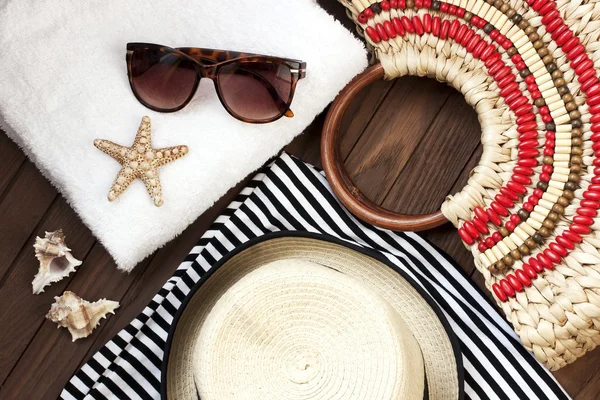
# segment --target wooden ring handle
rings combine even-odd
[[[341,133],[339,128],[346,110],[355,96],[364,88],[370,84],[384,77],[384,71],[381,64],[375,64],[354,78],[341,92],[333,102],[324,123],[321,141],[321,155],[323,167],[329,182],[334,192],[343,205],[352,213],[359,218],[371,224],[386,229],[404,231],[417,231],[429,229],[439,226],[448,221],[440,211],[431,214],[415,215],[399,214],[383,208],[374,203],[361,193],[359,189],[353,184],[346,171],[340,152]]]

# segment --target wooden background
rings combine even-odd
[[[0,307],[0,399],[55,399],[71,376],[88,358],[138,314],[175,270],[179,263],[221,210],[243,186],[243,182],[229,192],[179,237],[143,261],[129,275],[119,272],[111,258],[65,201],[5,134],[0,131]],[[345,135],[342,148],[348,170],[362,192],[389,209],[409,213],[423,213],[437,210],[447,194],[455,193],[465,184],[469,172],[477,163],[481,150],[479,144],[480,128],[475,114],[458,92],[433,80],[408,77],[392,82],[380,82],[368,88],[353,105],[344,124]],[[122,303],[115,315],[103,320],[91,337],[72,343],[69,333],[43,318],[55,297],[65,290],[70,290],[90,300],[106,298]],[[63,228],[75,256],[85,262],[74,274],[50,286],[40,295],[32,295],[31,282],[38,268],[32,246],[36,235]],[[577,399],[597,399],[600,395],[600,350],[596,350],[554,374],[569,394]],[[469,252],[463,248],[453,226],[447,225],[423,234],[451,255],[481,287],[482,279],[476,272]],[[312,164],[320,166],[319,143],[323,113],[285,150]],[[340,5],[332,0],[321,0],[321,5],[352,29]]]

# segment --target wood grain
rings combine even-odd
[[[324,171],[333,190],[341,203],[352,213],[357,217],[371,224],[385,229],[407,231],[421,231],[437,227],[447,222],[445,217],[439,210],[426,214],[413,215],[398,213],[381,206],[381,202],[374,202],[358,188],[349,175],[346,167],[344,158],[340,151],[340,144],[344,136],[341,127],[344,123],[344,118],[347,114],[347,109],[355,103],[365,89],[383,79],[384,75],[384,68],[379,64],[375,64],[356,76],[340,93],[331,105],[323,126],[321,142],[321,157]],[[399,137],[410,136],[412,132],[397,132]],[[358,141],[356,148],[360,148]],[[382,182],[379,186],[386,186]],[[349,118],[353,118],[351,113]]]
[[[98,336],[81,362],[82,365],[90,356],[128,324],[142,311],[151,299],[171,276],[184,258],[198,241],[199,237],[198,233],[206,231],[213,222],[216,216],[233,200],[254,174],[253,173],[229,191],[181,234],[178,238],[157,251],[149,264],[145,273],[139,278],[135,280],[121,300],[122,307],[114,318],[109,319],[101,332],[96,332]]]
[[[350,154],[356,145],[358,141],[369,125],[382,105],[396,81],[379,80],[361,91],[357,97],[351,103],[346,112],[346,116],[343,120],[339,130],[344,134],[340,144],[340,152],[343,158],[347,163]]]
[[[233,199],[243,183],[235,188],[206,212],[179,237],[142,262],[128,275],[118,271],[108,255],[62,198],[4,134],[0,132],[0,304],[8,305],[0,315],[0,399],[55,399],[71,375],[98,349],[141,311],[177,267],[182,259],[226,204]],[[455,193],[465,184],[470,170],[477,164],[481,151],[478,144],[479,128],[474,113],[454,90],[432,80],[416,78],[405,78],[391,82],[381,81],[365,90],[353,105],[342,125],[345,136],[341,146],[341,152],[352,177],[361,190],[377,202],[398,211],[413,213],[433,211],[448,193]],[[93,335],[72,344],[69,333],[44,320],[54,296],[71,289],[92,301],[102,297],[120,301],[122,306],[114,315],[103,321]],[[37,269],[32,247],[34,236],[62,227],[76,256],[84,259],[84,264],[70,277],[49,287],[39,296],[31,295],[31,281]],[[596,350],[574,363],[553,374],[574,398],[584,400],[598,399],[600,391],[600,350]],[[475,271],[471,256],[461,243],[453,227],[446,225],[422,234],[452,256],[482,289],[484,279]],[[319,141],[324,115],[320,115],[286,150],[315,165],[320,166]],[[350,30],[354,31],[354,25],[345,17],[343,7],[334,0],[320,0],[321,4]]]
[[[57,329],[56,325],[47,320],[40,328],[14,368],[3,384],[2,393],[6,398],[17,399],[34,399],[43,397],[51,393],[58,395],[64,384],[74,372],[94,340],[80,340],[72,343],[69,333],[63,329]],[[148,260],[143,261],[131,274],[124,274],[116,268],[114,262],[100,244],[96,243],[73,278],[67,285],[66,289],[85,297],[88,301],[95,301],[101,298],[106,298],[116,301],[121,301],[128,288],[147,271],[146,267]],[[25,380],[21,378],[31,372],[31,366],[36,366],[35,373],[42,381],[43,386],[34,380]],[[103,320],[97,330],[101,330],[107,322]]]
[[[459,177],[470,157],[479,145],[480,127],[472,109],[465,102],[459,93],[453,92],[433,120],[429,128],[422,136],[417,148],[413,151],[387,193],[385,193],[382,202],[383,207],[404,213],[430,213],[438,211],[441,205]],[[407,124],[416,123],[413,116],[406,116]],[[408,133],[396,132],[396,137]],[[457,120],[456,115],[465,116]],[[456,168],[447,168],[451,164]],[[459,136],[463,140],[456,140]],[[436,82],[437,86],[443,84]],[[418,155],[424,153],[425,157]]]
[[[4,193],[7,188],[14,180],[14,176],[25,160],[25,157],[16,144],[10,140],[2,130],[0,130],[0,160],[2,160],[2,166],[3,172],[0,176],[0,202],[4,197]]]
[[[33,257],[32,238],[30,238],[15,259],[14,266],[0,285],[0,304],[13,304],[26,305],[26,307],[9,307],[0,314],[0,326],[4,327],[0,332],[0,383],[4,381],[39,328],[45,321],[44,315],[48,312],[50,304],[54,302],[54,296],[60,296],[74,274],[45,288],[45,292],[33,296],[31,282],[39,267],[38,261]],[[66,236],[66,241],[75,256],[81,259],[85,259],[95,240],[89,231],[82,223],[73,211],[61,197],[57,202],[53,204],[39,226],[38,233],[43,235],[44,230],[52,231],[61,226]],[[88,268],[87,263],[78,268]]]
[[[453,89],[432,80],[409,77],[405,77],[395,81],[392,89],[388,93],[384,100],[385,105],[378,108],[365,131],[360,137],[353,150],[346,160],[346,169],[353,178],[354,184],[359,187],[364,194],[376,203],[380,204],[413,153],[417,151],[418,146],[424,135],[449,95]]]
[[[39,222],[47,211],[57,194],[51,185],[36,169],[28,160],[15,176],[15,180],[0,204],[0,250],[0,282],[6,276],[15,258],[35,230]]]

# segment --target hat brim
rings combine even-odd
[[[327,235],[302,232],[276,232],[248,241],[220,259],[190,291],[176,313],[167,338],[161,373],[161,396],[165,399],[178,399],[196,396],[194,377],[190,367],[193,362],[191,348],[206,317],[216,302],[228,288],[249,272],[270,262],[285,259],[304,259],[333,268],[357,278],[385,299],[402,317],[420,346],[425,367],[426,385],[426,397],[433,399],[462,399],[464,395],[463,369],[459,343],[442,311],[433,299],[408,275],[389,261],[380,253],[348,243]]]

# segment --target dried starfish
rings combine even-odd
[[[161,185],[158,174],[158,168],[184,156],[188,151],[188,147],[184,145],[158,149],[153,149],[151,143],[151,122],[148,116],[144,115],[133,143],[129,148],[107,140],[97,139],[94,142],[95,147],[117,160],[122,166],[108,194],[108,200],[113,201],[123,193],[136,178],[140,178],[144,183],[148,192],[157,207],[163,204]]]

